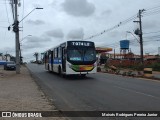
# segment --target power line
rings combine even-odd
[[[159,38],[160,36],[160,35],[155,35],[157,36],[147,36],[142,38]]]
[[[151,8],[146,9],[146,11],[142,14],[145,16],[151,16],[149,15],[159,14],[160,12],[160,6],[156,6]]]
[[[155,9],[160,8],[160,5],[157,5],[159,6],[155,6],[150,8],[145,9],[145,10],[150,11]]]
[[[7,16],[8,22],[10,25],[8,14],[7,5],[6,0],[5,0],[5,4]]]
[[[135,20],[137,18],[137,14],[121,22],[118,22],[120,23],[108,29],[104,30],[101,32],[91,36],[84,39],[82,40],[86,40],[91,39],[95,37],[97,37],[105,33],[113,30],[125,24],[126,24],[131,21]]]
[[[127,19],[112,27],[101,32],[91,36],[84,39],[82,40],[86,40],[91,39],[95,37],[97,37],[107,32],[112,31],[112,30],[117,28],[127,23],[136,19],[137,18],[137,14]],[[145,10],[149,11],[148,13],[146,12],[142,14],[145,16],[147,16],[155,14],[159,14],[160,12],[160,6],[155,6],[157,7],[153,7]]]
[[[15,19],[15,15],[14,8],[14,1],[12,0],[10,0],[11,8],[13,20]]]
[[[156,31],[154,32],[142,33],[144,34],[148,34],[159,33],[160,31]]]
[[[86,40],[91,39],[95,37],[97,37],[107,32],[112,31],[112,30],[117,28],[129,22],[134,20],[138,17],[137,14],[127,19],[112,27],[108,29],[104,30],[101,32],[91,36],[84,39],[82,40]],[[151,8],[146,9],[146,10],[151,12],[146,13],[146,12],[142,14],[146,16],[147,16],[155,14],[159,14],[160,12],[160,6],[156,6]]]
[[[23,0],[22,13],[22,18],[24,18],[24,0]],[[20,42],[24,39],[23,34],[24,33],[23,30],[23,20],[22,23],[22,30],[21,41]],[[22,62],[22,50],[20,46],[20,62]]]
[[[158,11],[148,12],[150,13],[144,13],[143,15],[144,17],[147,16],[158,14],[160,14],[160,10],[156,10]]]

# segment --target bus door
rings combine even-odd
[[[62,47],[62,68],[63,72],[66,72],[66,51],[65,47]]]
[[[53,71],[53,53],[55,52],[51,51],[51,71]]]

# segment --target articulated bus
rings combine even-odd
[[[58,73],[60,75],[79,75],[84,76],[87,74],[91,73],[95,73],[97,72],[96,53],[94,42],[86,41],[67,41],[61,44],[56,47],[50,49],[45,52],[44,57],[45,68],[46,70]]]

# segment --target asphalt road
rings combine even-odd
[[[100,73],[87,75],[87,77],[85,78],[74,77],[74,76],[67,78],[63,78],[59,76],[56,74],[45,71],[44,66],[42,65],[32,64],[28,64],[27,67],[29,68],[33,75],[34,75],[38,78],[37,81],[38,83],[44,91],[49,97],[51,99],[52,99],[55,105],[59,110],[68,111],[96,111],[94,110],[101,111],[160,111],[160,82],[151,80],[143,79],[132,78],[115,75],[104,73]]]

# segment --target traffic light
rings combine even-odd
[[[10,31],[10,25],[8,28],[8,31]]]
[[[14,27],[13,25],[13,30],[14,32],[18,32],[19,30],[18,26],[16,24]]]

